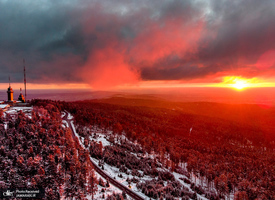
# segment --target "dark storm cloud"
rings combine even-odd
[[[254,66],[261,56],[268,52],[274,52],[275,48],[275,24],[272,22],[275,21],[275,2],[270,0],[264,1],[216,1],[204,1],[208,2],[205,8],[205,25],[203,33],[198,41],[198,47],[197,51],[190,54],[179,55],[180,59],[176,62],[169,57],[171,56],[163,57],[154,64],[154,68],[150,68],[146,67],[142,68],[142,76],[146,79],[154,79],[158,80],[167,79],[173,80],[182,79],[199,78],[220,72],[237,71],[232,75],[255,76],[263,74],[275,67],[275,59],[268,69],[263,70]]]
[[[46,43],[56,39],[62,37],[68,25],[66,21],[66,14],[62,12],[60,8],[51,7],[49,8],[41,8],[37,5],[28,4],[24,4],[24,0],[20,3],[15,1],[6,1],[5,3],[1,2],[1,12],[0,16],[1,30],[1,47],[8,50],[19,51],[27,50],[27,51],[40,46]]]
[[[56,68],[60,61],[54,63],[51,61],[55,60],[57,55],[63,56],[67,56],[71,54],[79,54],[85,50],[79,29],[72,21],[69,17],[72,10],[72,4],[58,3],[51,1],[36,2],[30,1],[0,1],[0,69],[2,73],[5,73],[5,76],[11,75],[13,81],[21,81],[22,77],[21,73],[23,65],[22,60],[26,58],[27,69],[29,78],[36,81],[43,80],[50,80],[54,77],[53,81],[65,80],[71,78],[75,79],[69,70],[70,68],[68,64],[63,70],[60,65],[60,69]],[[1,82],[6,82],[6,80],[1,79]]]
[[[259,58],[265,52],[274,50],[275,46],[275,38],[271,35],[275,35],[275,25],[273,22],[275,19],[275,2],[270,0],[262,1],[253,0],[255,1],[212,1],[211,5],[213,14],[208,18],[209,22],[207,28],[207,32],[213,32],[214,35],[212,39],[202,37],[201,42],[199,46],[199,50],[197,54],[198,58],[204,62],[208,62],[210,65],[216,63],[224,64],[220,71],[223,71],[234,68],[239,68],[253,65]]]
[[[91,1],[86,0],[56,1],[49,0],[39,1],[10,1],[0,0],[0,60],[1,82],[6,82],[5,78],[9,73],[15,81],[22,81],[22,59],[26,58],[29,81],[38,82],[86,82],[97,85],[103,81],[110,80],[111,85],[121,83],[121,81],[113,78],[111,74],[125,74],[135,80],[172,80],[202,78],[210,74],[235,70],[249,76],[268,73],[275,65],[270,64],[262,70],[259,66],[272,56],[275,51],[275,4],[273,0],[241,0],[231,1],[209,0],[121,0],[115,1],[109,0],[101,1],[97,0]],[[131,80],[125,79],[125,84]]]

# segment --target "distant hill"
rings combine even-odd
[[[116,95],[109,98],[100,99],[92,100],[92,102],[112,104],[115,105],[132,106],[139,107],[162,108],[173,110],[188,114],[204,116],[213,118],[217,118],[234,122],[250,126],[250,127],[259,129],[265,132],[271,133],[275,128],[275,107],[269,107],[264,105],[246,104],[226,104],[222,103],[200,102],[175,102],[166,100],[160,97],[157,97],[153,95]]]

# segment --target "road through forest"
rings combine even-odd
[[[126,193],[131,197],[136,200],[143,200],[144,198],[137,194],[129,188],[117,181],[110,176],[103,170],[99,167],[98,166],[90,157],[90,161],[89,159],[90,164],[94,167],[95,171],[103,177],[107,182],[107,180],[113,185]],[[75,129],[72,124],[73,119],[68,119],[68,112],[65,112],[65,114],[62,118],[62,120],[66,121],[71,131],[73,139],[76,140],[78,140],[78,143],[81,144],[82,148],[84,148],[81,142],[76,135]]]

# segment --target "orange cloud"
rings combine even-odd
[[[87,62],[78,74],[83,78],[85,82],[90,84],[93,88],[100,89],[108,89],[113,88],[119,85],[130,84],[134,84],[138,82],[139,78],[138,72],[130,67],[125,61],[123,54],[115,49],[110,47],[111,48],[106,48],[95,52],[90,54],[90,56]]]
[[[174,56],[180,58],[187,53],[192,53],[196,52],[198,45],[198,41],[201,37],[205,24],[203,20],[199,20],[193,23],[183,22],[182,19],[165,19],[161,25],[159,21],[154,21],[153,19],[143,20],[138,30],[133,24],[129,25],[129,21],[134,20],[131,17],[142,17],[146,11],[139,13],[126,19],[111,14],[107,17],[98,12],[99,8],[91,16],[90,11],[86,13],[87,17],[82,26],[86,38],[91,38],[85,42],[89,44],[88,49],[89,53],[87,61],[79,71],[78,75],[85,83],[89,83],[93,89],[111,89],[118,86],[129,85],[135,85],[143,78],[140,74],[141,67],[154,67],[155,64],[160,62],[168,57]],[[168,67],[163,63],[161,67]]]

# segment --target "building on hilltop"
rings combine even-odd
[[[9,76],[9,86],[7,90],[7,93],[8,97],[7,101],[0,101],[0,105],[1,104],[5,103],[13,106],[14,105],[18,105],[22,106],[27,105],[26,102],[26,73],[25,65],[25,61],[23,58],[24,70],[24,81],[25,97],[22,92],[22,88],[20,88],[20,94],[18,98],[18,100],[14,100],[13,97],[14,97],[13,94],[14,92],[12,88],[11,89],[10,78]]]
[[[7,91],[8,97],[8,102],[13,102],[13,93],[14,93],[11,87],[10,82],[9,83],[9,87]],[[10,80],[10,79],[9,78],[9,80]]]
[[[24,94],[23,96],[22,92],[22,88],[20,88],[20,94],[18,98],[18,102],[19,101],[23,103],[27,102],[25,100]]]
[[[12,88],[10,83],[9,82],[9,86],[7,90],[8,99],[5,101],[0,101],[0,104],[8,104],[12,106],[18,106],[16,105],[24,106],[26,102],[25,98],[22,92],[22,88],[20,88],[20,94],[18,98],[18,100],[14,100],[13,96],[14,97],[13,93],[14,95],[14,92]]]
[[[18,98],[18,100],[14,100],[14,92],[11,86],[10,81],[10,77],[9,80],[9,86],[7,90],[7,100],[5,101],[0,101],[0,104],[8,104],[12,106],[14,106],[18,105],[22,106],[26,105],[26,100],[22,92],[22,88],[20,88],[20,94]]]

